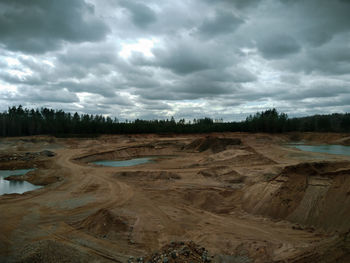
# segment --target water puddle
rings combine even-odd
[[[312,145],[294,144],[290,144],[288,145],[294,147],[303,151],[315,152],[320,153],[324,153],[341,155],[345,155],[350,156],[350,146],[336,145]]]
[[[13,175],[23,175],[35,169],[21,169],[19,170],[0,170],[0,195],[7,194],[11,194],[16,193],[21,194],[25,192],[30,191],[41,188],[43,186],[37,186],[25,181],[9,181],[4,179],[7,177]]]
[[[107,160],[91,162],[94,164],[101,165],[101,166],[118,167],[125,167],[134,166],[147,163],[151,163],[156,158],[152,157],[146,157],[142,158],[138,158],[126,160],[116,161],[109,161]]]

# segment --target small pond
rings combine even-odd
[[[0,195],[16,193],[21,194],[25,192],[30,191],[41,188],[43,186],[37,186],[25,181],[10,181],[3,179],[5,178],[12,175],[23,175],[35,169],[21,169],[19,170],[0,170]]]
[[[313,145],[293,144],[289,144],[289,146],[291,146],[301,150],[306,151],[322,153],[335,154],[342,155],[346,155],[350,156],[350,146],[336,145]]]
[[[146,157],[142,158],[138,158],[126,160],[116,161],[109,161],[107,160],[91,162],[94,164],[105,166],[116,167],[123,167],[134,166],[147,163],[153,162],[154,158],[155,157]]]

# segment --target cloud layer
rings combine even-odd
[[[6,110],[8,106],[21,104],[28,107],[49,107],[84,113],[104,114],[123,119],[146,118],[146,119],[175,117],[191,119],[205,116],[230,120],[242,119],[248,114],[274,106],[292,116],[320,113],[341,112],[350,112],[350,2],[343,0],[300,0],[200,1],[142,1],[82,0],[24,1],[2,0],[0,6],[0,110]]]

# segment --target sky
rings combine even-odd
[[[0,0],[0,111],[5,111],[9,106],[22,105],[29,108],[46,107],[73,112],[108,115],[122,120],[179,118],[191,119],[205,117],[230,121],[242,120],[250,114],[271,108],[287,113],[290,117],[350,111],[350,0],[147,0]]]

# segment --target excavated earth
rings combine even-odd
[[[304,152],[285,144],[294,141],[303,141],[312,144],[340,144],[347,145],[350,140],[347,134],[330,134],[304,133],[279,135],[232,133],[185,135],[129,135],[103,136],[92,139],[59,139],[43,136],[0,139],[0,169],[37,168],[26,175],[8,178],[12,180],[25,180],[45,187],[22,194],[9,194],[0,196],[0,262],[218,262],[344,262],[350,262],[350,165],[349,156]],[[109,167],[93,164],[96,160],[126,160],[141,157],[151,157],[153,162],[127,167]]]

